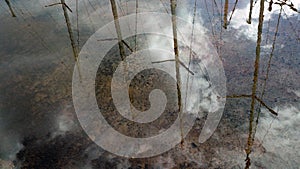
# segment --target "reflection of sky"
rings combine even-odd
[[[249,38],[253,40],[255,40],[257,35],[257,31],[259,12],[259,5],[258,3],[253,7],[252,24],[250,25],[245,22],[248,17],[250,5],[249,2],[244,8],[236,9],[235,13],[233,14],[232,23],[232,27],[236,29],[238,29],[242,28],[243,29],[239,32],[241,33]],[[279,5],[273,5],[273,8],[271,12],[268,11],[269,4],[268,6],[267,2],[265,5],[264,20],[267,21],[270,19],[275,20],[274,15],[279,13],[280,7]],[[285,12],[288,17],[295,16],[297,16],[297,13],[290,10],[289,7],[284,6],[283,8]],[[300,3],[299,1],[295,1],[294,4],[296,8]]]
[[[0,89],[1,98],[0,121],[0,138],[7,137],[0,140],[0,158],[14,158],[14,153],[23,146],[18,142],[21,136],[29,134],[28,130],[38,133],[36,130],[42,130],[41,133],[49,131],[60,134],[70,130],[74,127],[73,120],[70,116],[70,110],[64,107],[72,107],[70,103],[64,103],[54,104],[61,107],[50,110],[59,112],[51,117],[44,117],[44,121],[40,122],[30,119],[31,106],[36,103],[31,98],[35,97],[36,92],[48,92],[56,99],[55,91],[63,85],[58,85],[49,90],[39,88],[39,86],[51,88],[52,83],[62,83],[62,81],[71,81],[67,73],[57,73],[50,83],[48,79],[61,63],[59,62],[65,62],[69,68],[62,69],[66,72],[72,69],[72,55],[65,23],[62,11],[61,6],[43,7],[56,2],[52,0],[38,0],[22,1],[10,0],[13,8],[18,18],[12,18],[4,0],[0,2],[0,76],[1,80]],[[264,145],[268,152],[273,153],[275,158],[282,158],[286,161],[295,157],[299,157],[299,146],[292,139],[299,139],[299,131],[297,126],[297,122],[299,118],[299,108],[297,104],[292,103],[288,106],[284,105],[273,105],[279,107],[279,118],[274,120],[273,125],[264,141]],[[84,43],[93,32],[113,19],[108,1],[95,1],[97,0],[83,1],[79,0],[79,11],[80,47]],[[297,87],[297,79],[300,79],[299,74],[299,60],[293,59],[299,57],[299,51],[294,50],[296,44],[291,44],[293,51],[287,51],[291,48],[283,48],[284,52],[274,58],[274,66],[277,70],[273,72],[273,82],[270,86],[276,89],[289,87],[294,89],[299,98],[299,83]],[[225,39],[233,45],[236,39],[246,38],[255,43],[257,31],[259,4],[256,4],[253,9],[253,17],[251,26],[246,23],[249,10],[249,1],[240,0],[238,4],[230,24],[227,31],[233,31],[236,36]],[[257,138],[261,141],[273,118],[268,116],[263,116],[261,120],[261,126],[262,130],[258,130]],[[267,11],[268,5],[266,2],[265,9],[265,24],[270,17],[273,24],[276,22],[277,15],[279,11],[279,6],[274,6],[272,12]],[[76,22],[75,1],[65,0],[73,11],[70,15],[73,29],[76,30]],[[239,61],[242,55],[251,56],[255,56],[253,50],[250,55],[244,51],[237,51],[238,56],[232,56],[234,63]],[[164,11],[161,3],[152,3],[147,5],[140,6],[146,9],[150,7],[154,11],[158,5],[161,12]],[[191,21],[191,10],[181,10],[180,13]],[[285,11],[288,17],[296,17],[297,13],[293,12],[285,7]],[[292,23],[299,35],[299,21]],[[274,95],[270,92],[272,96],[288,98],[287,93],[278,96]],[[289,43],[289,41],[280,40],[277,45]],[[243,72],[243,64],[234,71]],[[230,0],[230,5],[229,12],[232,8],[235,0]],[[296,7],[300,5],[300,1],[294,0],[293,2]],[[207,11],[202,6],[198,7],[202,9],[201,14]],[[45,85],[37,82],[44,81],[51,84]],[[244,92],[244,86],[240,85],[238,89]],[[233,51],[240,48],[234,47],[227,49]],[[208,32],[210,30],[207,23],[204,23]],[[55,127],[49,127],[52,123],[58,125]],[[180,1],[179,6],[187,3]],[[168,8],[168,1],[163,1]],[[46,110],[41,108],[38,111],[42,112]],[[297,161],[292,161],[291,164],[297,164]],[[130,10],[130,6],[122,10]],[[235,81],[228,84],[234,86]],[[284,14],[282,18],[286,21],[286,17]],[[43,126],[46,122],[51,124]],[[228,60],[232,58],[224,56]],[[126,6],[124,0],[122,5]],[[218,1],[219,8],[222,7]],[[277,164],[275,160],[271,163]],[[199,19],[200,23],[205,22]],[[263,157],[267,160],[270,157]],[[296,103],[300,101],[296,98]],[[284,62],[289,59],[288,63]],[[284,56],[292,56],[288,58]],[[42,103],[39,107],[43,107]]]
[[[28,2],[11,0],[11,3],[16,14],[19,16],[17,20],[14,24],[15,26],[23,22],[33,22],[47,19],[47,22],[54,27],[62,29],[65,25],[63,15],[61,11],[61,6],[59,5],[48,7],[44,6],[55,3],[57,1],[45,0],[40,1],[36,0],[32,0]],[[102,1],[100,2],[91,0],[89,1],[79,1],[80,29],[92,28],[94,30],[99,28],[112,19],[111,12],[108,1]],[[239,29],[239,33],[245,35],[252,40],[256,40],[256,31],[258,23],[259,7],[259,3],[255,4],[253,8],[252,23],[250,25],[245,22],[248,17],[249,9],[249,1],[239,1],[231,21],[229,28]],[[154,10],[155,9],[163,9],[164,5],[168,10],[169,8],[168,1],[159,1],[164,3],[147,3],[147,5],[140,4],[141,11],[146,8]],[[134,1],[118,2],[119,14],[121,15],[132,10],[134,6]],[[265,5],[265,16],[264,14],[265,22],[271,18],[274,19],[274,14],[278,14],[280,7],[279,5],[273,5],[272,13],[268,11],[268,2]],[[0,2],[2,10],[0,10],[1,17],[4,21],[8,19],[13,22],[14,22],[12,18],[10,18],[10,13],[4,1]],[[76,6],[75,1],[65,1],[74,12],[69,13],[71,20],[74,23],[73,28],[75,28],[76,17],[76,11],[75,13]],[[191,20],[192,8],[179,8],[179,15],[183,14],[189,20]],[[284,6],[284,10],[288,17],[297,16],[297,13],[291,10],[286,6]],[[229,16],[231,15],[231,11],[236,0],[229,0]],[[183,1],[179,1],[177,6],[186,5],[189,3]],[[300,5],[300,1],[292,1],[296,8]],[[212,2],[207,1],[210,13],[211,11],[210,6]],[[224,12],[220,10],[221,4],[217,2],[219,12]],[[198,4],[205,5],[202,1]],[[193,2],[192,0],[190,4],[192,6]],[[165,12],[164,9],[159,12]],[[284,20],[286,17],[284,14],[283,16]],[[127,7],[121,7],[119,6],[126,6]]]
[[[232,19],[231,26],[235,29],[239,29],[239,32],[249,38],[253,40],[256,40],[257,34],[257,30],[259,14],[259,4],[254,5],[253,10],[252,20],[252,24],[248,24],[246,23],[246,19],[248,19],[250,4],[248,3],[247,5],[242,8],[236,9]],[[268,22],[269,19],[276,20],[277,17],[273,17],[275,16],[279,13],[280,7],[279,5],[273,5],[273,8],[271,12],[268,11],[268,6],[269,6],[266,2],[264,12],[264,20]],[[298,14],[295,12],[290,10],[289,7],[285,6],[283,8],[285,12],[288,17],[295,17],[300,14]],[[295,7],[300,6],[300,1],[293,1]],[[282,14],[283,18],[287,18],[286,17],[283,12]]]
[[[300,135],[299,126],[300,115],[299,111],[299,104],[297,105],[288,105],[280,107],[275,107],[274,110],[278,110],[279,114],[278,118],[270,117],[267,111],[263,111],[264,114],[260,121],[261,122],[258,128],[257,134],[257,138],[261,143],[264,147],[268,153],[266,154],[259,155],[259,159],[255,159],[263,164],[268,163],[272,164],[272,161],[267,161],[269,157],[277,159],[281,159],[288,163],[282,164],[274,164],[273,168],[293,168],[299,159],[300,155],[299,148],[300,150],[299,139]],[[279,166],[275,165],[281,165]]]

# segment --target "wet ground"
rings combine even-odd
[[[217,129],[210,139],[202,144],[198,143],[198,137],[204,122],[205,118],[196,119],[196,123],[182,144],[163,154],[155,157],[143,159],[130,159],[116,156],[102,149],[92,142],[82,129],[77,119],[72,100],[72,77],[74,62],[71,46],[61,6],[43,7],[54,2],[48,0],[42,1],[32,0],[28,2],[10,0],[17,18],[12,17],[5,2],[1,0],[0,21],[0,80],[0,167],[7,168],[128,168],[136,169],[141,168],[244,168],[246,155],[245,150],[247,143],[251,98],[241,98],[227,99],[224,113]],[[277,118],[263,107],[251,155],[252,163],[251,168],[298,168],[300,156],[299,137],[300,83],[299,14],[290,12],[286,8],[281,19],[265,92],[264,102],[279,114]],[[198,1],[198,8],[197,23],[202,25],[216,48],[222,60],[227,80],[227,95],[251,94],[255,55],[257,23],[259,4],[255,5],[252,25],[247,25],[246,20],[249,6],[248,2],[239,2],[231,22],[226,29],[221,28],[220,13],[224,4],[218,2],[216,7],[214,3],[207,1]],[[87,1],[81,1],[79,11],[80,48],[95,31],[113,19],[109,2]],[[258,93],[261,92],[274,37],[279,10],[275,8],[272,13],[266,11],[264,24],[259,79]],[[193,2],[187,3],[179,1],[178,6],[180,10],[179,16],[187,18],[192,15]],[[163,4],[148,3],[145,7],[141,2],[141,9],[145,10],[165,12]],[[122,1],[118,3],[123,9],[120,15],[132,12],[135,6],[130,6],[130,1]],[[76,30],[76,21],[75,2],[66,2],[73,11],[70,15],[73,30]],[[120,125],[119,129],[135,133],[142,128],[130,129]],[[230,1],[229,12],[233,7],[235,1]],[[163,2],[168,10],[169,3]]]

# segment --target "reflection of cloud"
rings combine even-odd
[[[274,169],[291,168],[298,168],[299,164],[300,152],[300,147],[299,143],[300,131],[299,129],[300,125],[300,103],[297,105],[287,105],[277,106],[272,109],[279,113],[278,117],[274,117],[268,110],[264,109],[262,111],[254,141],[252,149],[253,150],[250,156],[251,160],[251,168],[270,168]],[[229,149],[229,147],[216,147],[217,155],[217,160],[221,162],[223,161],[230,162],[230,166],[225,168],[230,168],[234,167],[241,168],[245,165],[244,161],[245,157],[245,152],[238,147],[234,149]],[[243,139],[242,143],[246,143],[248,136],[247,134],[236,133],[237,139]],[[300,99],[300,94],[299,90],[294,92]],[[248,124],[246,124],[246,128],[248,128]]]
[[[297,91],[296,89],[295,91],[293,91],[299,98],[300,96],[300,90]]]
[[[0,147],[0,159],[2,158],[6,160],[6,159],[11,160],[16,160],[16,155],[23,147],[23,145],[19,142],[17,140],[14,136],[10,136],[6,135],[7,136],[1,136],[0,134],[1,138],[0,145],[4,145]]]
[[[61,135],[67,133],[65,132],[71,131],[73,130],[75,126],[75,121],[74,123],[75,118],[73,112],[70,110],[69,110],[71,107],[71,105],[65,105],[65,106],[59,113],[60,115],[56,118],[57,126],[58,126],[57,131],[54,132],[53,136]]]
[[[268,111],[262,111],[263,117],[260,118],[260,122],[257,131],[256,138],[262,142],[262,146],[266,149],[266,154],[262,154],[258,159],[263,165],[267,166],[270,164],[277,168],[282,165],[279,161],[284,161],[284,168],[293,168],[298,166],[298,162],[300,155],[300,151],[299,139],[300,133],[299,129],[300,113],[299,107],[295,106],[291,106],[285,105],[287,106],[278,107],[274,108],[279,112],[278,118],[271,117]],[[274,165],[274,159],[278,159]]]
[[[0,159],[0,168],[3,169],[12,169],[16,167],[14,165],[13,162],[9,161],[5,161]]]
[[[209,43],[205,37],[205,33],[209,31],[203,26],[203,21],[196,18],[194,25],[194,37],[198,37],[193,40],[192,47],[194,51],[197,50],[197,47],[201,46],[201,53],[197,53],[197,55],[192,57],[195,59],[190,64],[190,68],[196,75],[191,75],[181,66],[180,66],[182,98],[184,103],[183,103],[185,111],[198,116],[202,117],[204,112],[215,112],[222,108],[222,102],[218,99],[219,95],[224,93],[219,94],[215,88],[211,86],[206,76],[209,76],[205,69],[208,69],[208,65],[203,65],[202,61],[206,59],[206,55],[207,56],[217,57],[213,51]],[[179,55],[180,59],[185,65],[189,66],[189,58],[190,52],[189,48],[191,36],[191,26],[187,24],[188,25],[183,25],[181,21],[178,19],[179,26],[177,27],[178,31],[179,50],[180,54]],[[168,32],[169,39],[163,36],[151,36],[147,37],[148,41],[149,48],[157,48],[165,50],[173,54],[173,45],[172,32],[169,27],[162,26],[162,32]],[[187,11],[188,5],[184,3],[182,5],[187,6],[179,10],[180,19],[183,19],[189,23],[192,23],[193,19],[192,11]],[[156,55],[151,58],[152,61],[161,61],[176,58],[172,55],[167,56],[162,54],[160,55]],[[169,72],[175,73],[175,64],[174,62],[168,66]],[[151,24],[158,21],[148,19],[147,21]],[[207,63],[212,64],[210,59],[208,59]],[[187,80],[189,76],[189,84],[187,85]],[[186,105],[184,104],[186,101]]]
[[[252,23],[247,25],[246,20],[248,18],[250,5],[248,2],[248,4],[245,8],[241,9],[236,9],[234,14],[230,25],[235,29],[237,29],[240,35],[243,35],[252,40],[256,40],[257,35],[257,31],[259,14],[259,7],[260,9],[258,2],[253,8],[252,19]],[[266,21],[272,18],[273,20],[272,15],[277,14],[279,13],[280,7],[279,5],[273,5],[273,8],[271,12],[268,11],[268,5],[267,3],[265,4],[264,19]],[[292,10],[285,6],[284,9],[287,16],[297,16],[297,13],[292,11]],[[292,1],[295,7],[300,6],[300,1],[296,0],[298,1]]]

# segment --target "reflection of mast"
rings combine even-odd
[[[246,154],[247,154],[246,161],[246,167],[244,168],[249,168],[251,164],[250,159],[250,155],[254,139],[252,138],[253,136],[253,128],[254,112],[256,100],[256,95],[258,79],[259,68],[260,54],[260,49],[262,37],[263,22],[264,6],[264,0],[261,0],[260,3],[259,22],[258,27],[257,40],[256,51],[256,55],[254,67],[253,84],[252,88],[251,103],[250,115],[249,124],[249,134],[247,143]]]
[[[175,60],[176,75],[177,87],[178,105],[179,115],[180,121],[180,125],[182,125],[182,113],[181,88],[181,82],[180,73],[179,64],[180,66],[179,53],[177,37],[176,12],[176,0],[170,0],[171,6],[172,21],[173,37],[174,46]],[[181,130],[181,134],[183,140],[183,133]],[[180,127],[182,131],[182,126],[180,126]]]
[[[76,47],[74,38],[72,29],[68,13],[67,9],[68,9],[72,12],[70,8],[66,5],[65,0],[61,0],[62,8],[64,12],[64,15],[68,30],[69,36],[71,43],[73,53],[75,61],[75,63],[77,66],[80,81],[82,80],[79,66],[78,57],[78,50],[79,46]],[[78,20],[78,15],[77,18]],[[75,9],[77,10],[79,9]],[[77,12],[79,11],[75,11]],[[77,31],[79,31],[78,29]]]
[[[230,16],[227,24],[228,26],[230,24],[232,17],[237,5],[238,1],[239,0],[236,0],[236,1],[233,8]]]
[[[248,24],[251,24],[252,16],[253,2],[253,0],[250,0],[250,8],[249,15],[247,21]]]
[[[119,22],[118,18],[118,14],[115,0],[110,0],[112,9],[112,11],[114,19],[115,27],[117,35],[119,48],[122,61],[124,60],[126,55],[125,54],[124,46],[123,45],[122,40],[122,36]]]
[[[78,58],[79,46],[80,45],[76,46],[74,38],[72,29],[71,24],[68,13],[67,9],[68,10],[71,12],[73,11],[69,8],[65,2],[65,0],[61,0],[61,2],[60,3],[56,3],[44,6],[47,7],[48,7],[61,4],[63,10],[66,23],[68,31],[69,37],[71,44],[72,49],[74,58],[77,66],[80,78],[81,80],[81,75],[79,65]],[[78,9],[76,9],[77,17],[77,28],[78,34],[79,36],[78,23]],[[78,4],[76,4],[76,8],[78,8]],[[79,38],[78,41],[79,43]]]
[[[137,18],[138,12],[138,0],[136,0],[136,15],[135,22],[136,20],[135,27],[135,51],[137,51],[137,46],[138,48],[137,41],[137,30],[138,26],[137,28],[138,20],[138,16]]]
[[[12,15],[12,17],[16,17],[16,16],[12,8],[9,0],[5,0],[5,1],[7,4]]]
[[[227,0],[225,0],[224,14],[224,18],[223,21],[224,19],[223,23],[224,21],[223,26],[226,30],[227,28],[227,22],[228,8],[229,1]]]
[[[260,99],[262,100],[264,96],[267,82],[268,79],[271,66],[271,62],[272,60],[275,47],[275,44],[278,33],[278,29],[282,12],[283,10],[283,8],[282,5],[278,16],[276,28],[274,37],[272,45],[272,49],[270,54],[269,59],[267,66],[266,74],[263,84],[263,88],[261,93],[261,97]],[[261,112],[261,109],[262,103],[260,103],[256,119],[256,122],[254,128],[252,139],[252,144],[253,144],[255,137],[256,132],[258,125],[259,120]]]
[[[73,32],[70,20],[68,13],[68,9],[71,13],[72,12],[71,8],[66,4],[65,0],[61,0],[60,3],[55,3],[48,5],[44,6],[47,7],[61,4],[62,8],[64,12],[64,15],[68,30],[69,36],[71,43],[74,59],[77,66],[79,77],[80,81],[81,79],[81,75],[79,65],[78,59],[79,47],[79,38],[78,21],[78,4],[76,1],[76,7],[77,31],[78,38],[77,43],[78,41],[78,46],[76,46],[73,34]]]
[[[126,56],[125,50],[123,44],[132,52],[134,52],[133,51],[129,45],[122,39],[122,35],[119,20],[118,13],[115,0],[110,0],[112,11],[114,19],[115,28],[116,30],[118,43],[121,60],[123,61],[124,71],[123,70],[124,76],[124,80],[127,86],[128,84],[128,79],[129,81],[128,74],[128,69],[127,64],[125,60]],[[136,116],[137,115],[133,112],[133,108],[131,102],[130,104],[130,110],[133,120]],[[135,36],[137,36],[136,33]]]
[[[66,0],[61,0],[62,8],[64,12],[64,15],[68,30],[69,36],[71,43],[72,48],[74,57],[76,62],[77,62],[78,58],[78,54],[77,47],[76,47],[74,38],[72,29],[68,13],[67,8],[69,9],[66,4],[65,1]]]

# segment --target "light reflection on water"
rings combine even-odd
[[[23,1],[10,0],[17,17],[12,18],[4,1],[0,2],[1,7],[0,16],[1,23],[0,28],[0,65],[1,70],[0,75],[1,82],[0,87],[0,137],[6,137],[0,141],[0,158],[7,160],[14,160],[16,152],[23,147],[21,143],[22,138],[29,135],[35,135],[40,138],[47,133],[63,133],[70,129],[80,131],[74,115],[74,111],[71,107],[71,76],[73,64],[72,52],[62,11],[60,6],[44,7],[54,2],[49,0],[37,1],[39,0]],[[300,89],[299,76],[300,67],[299,50],[299,14],[286,9],[279,30],[280,35],[277,40],[275,53],[265,99],[273,107],[279,107],[279,116],[264,139],[263,138],[273,118],[268,115],[263,116],[257,132],[258,142],[264,140],[262,145],[269,154],[258,156],[257,163],[264,166],[281,166],[285,161],[288,166],[295,167],[299,166],[297,159],[299,155],[299,147],[293,139],[299,139],[299,132],[296,121],[299,115],[299,95],[289,90],[297,91]],[[223,60],[226,73],[229,94],[246,93],[251,92],[253,64],[259,4],[254,5],[253,22],[250,26],[246,22],[249,5],[247,1],[241,1],[238,5],[231,22],[227,30],[223,30],[220,36],[220,18],[217,11],[221,12],[221,5],[218,1],[219,10],[210,2],[200,1],[198,7],[197,22],[207,28],[207,33],[218,47]],[[114,19],[113,18],[108,1],[79,1],[79,12],[80,48],[93,32]],[[278,7],[271,12],[266,11],[264,31],[262,64],[266,64],[271,43],[273,38],[278,11]],[[234,113],[236,109],[242,109],[243,124],[238,127],[241,135],[246,134],[248,105],[238,106],[239,101],[231,101],[223,121],[239,124],[239,120]],[[192,2],[178,1],[179,16],[191,20]],[[160,3],[147,3],[140,6],[142,11],[154,11],[165,12],[165,7]],[[219,159],[233,161],[230,157],[244,152],[240,150],[236,152],[224,150],[222,146],[220,150]],[[76,6],[75,1],[68,1],[68,6],[75,11],[69,14],[73,30],[76,31]],[[124,8],[120,15],[131,13],[134,8],[129,4],[135,1],[122,2],[118,4]],[[234,0],[230,0],[229,10],[233,8]],[[241,145],[234,145],[239,149],[243,149],[245,142]],[[234,134],[230,134],[227,139],[235,139]],[[237,165],[243,165],[244,161],[237,161]],[[168,11],[169,3],[163,1]],[[300,2],[294,1],[295,6],[299,6]],[[221,126],[231,126],[225,123]],[[266,43],[268,35],[270,40]],[[265,71],[265,65],[261,66]],[[257,154],[253,153],[254,159]],[[215,34],[211,33],[213,28]],[[208,5],[208,10],[204,7]]]

